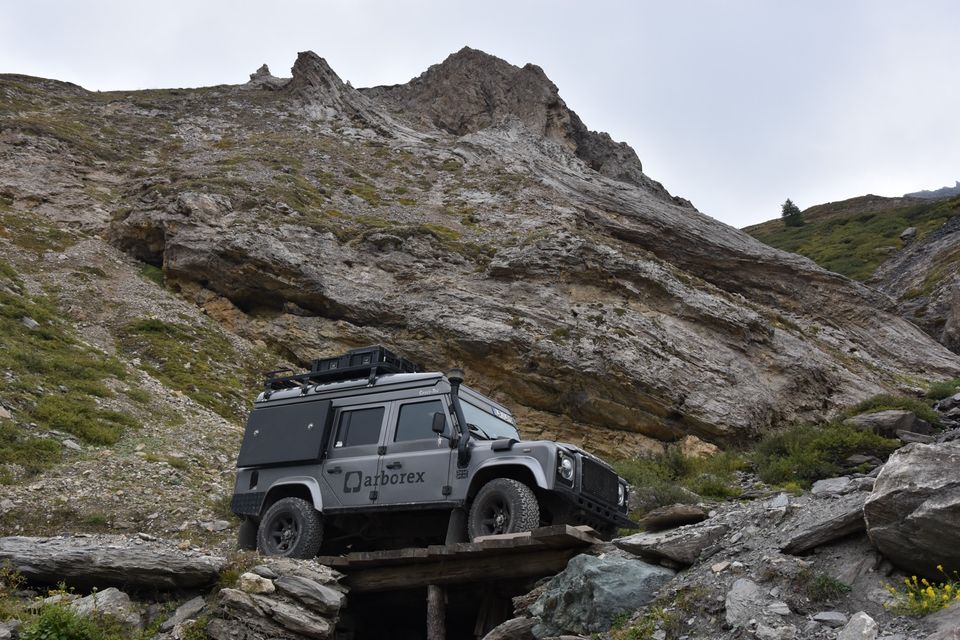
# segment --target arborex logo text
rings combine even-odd
[[[350,471],[345,476],[343,489],[344,493],[352,493],[359,492],[361,488],[365,488],[392,485],[415,484],[423,483],[425,472],[415,472],[386,474],[383,470],[377,475],[367,475],[360,471]]]

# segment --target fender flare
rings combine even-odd
[[[547,481],[545,474],[539,461],[532,457],[519,455],[515,456],[499,456],[486,460],[477,467],[474,476],[478,472],[494,467],[509,466],[521,466],[530,471],[533,476],[538,488],[545,489],[551,488]]]
[[[298,485],[305,486],[310,493],[313,504],[315,510],[322,513],[323,503],[319,484],[316,478],[309,476],[291,476],[276,482],[270,485],[266,492],[264,500],[276,489],[283,486]]]

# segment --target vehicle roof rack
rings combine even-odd
[[[368,377],[368,384],[372,385],[378,375],[390,373],[415,373],[421,371],[420,367],[413,362],[397,355],[380,345],[351,349],[344,355],[312,360],[309,372],[296,374],[291,369],[283,369],[267,372],[265,376],[264,386],[268,393],[276,390],[307,387],[313,385]]]

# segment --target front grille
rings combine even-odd
[[[619,480],[617,474],[607,469],[590,458],[582,457],[582,490],[594,497],[605,502],[616,505],[618,501],[618,488]]]

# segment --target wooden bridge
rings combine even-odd
[[[351,595],[427,588],[427,640],[444,640],[446,636],[446,588],[461,585],[495,584],[510,580],[540,578],[561,572],[572,557],[601,542],[593,528],[554,525],[523,533],[488,536],[471,543],[459,543],[385,551],[355,552],[340,556],[319,556],[316,561],[345,573],[343,583],[349,586]],[[503,620],[510,611],[491,599],[479,607],[476,624],[477,637]]]

